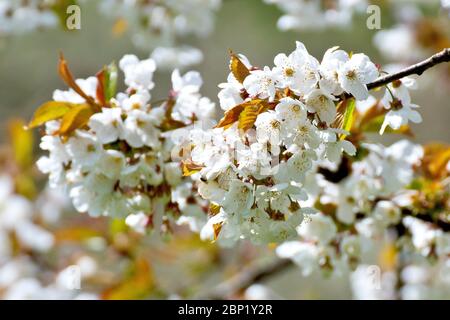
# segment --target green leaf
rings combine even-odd
[[[353,124],[354,118],[354,113],[356,104],[354,98],[351,98],[346,101],[346,106],[342,128],[344,130],[350,132],[351,129]],[[344,140],[346,136],[345,134],[342,134],[340,138],[342,140]]]
[[[71,104],[73,103],[54,101],[50,101],[43,104],[38,108],[34,114],[32,119],[28,125],[29,129],[37,127],[42,125],[47,122],[52,120],[56,120],[62,117],[70,110],[78,104]]]
[[[98,100],[102,106],[109,106],[110,99],[114,97],[116,92],[117,84],[117,68],[115,64],[111,62],[111,64],[102,68],[96,75],[98,82],[96,90],[97,101]]]
[[[106,67],[105,82],[105,95],[106,101],[108,101],[116,95],[117,85],[118,72],[116,64],[113,62]]]

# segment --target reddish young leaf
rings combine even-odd
[[[73,76],[68,67],[67,61],[65,59],[62,53],[61,52],[58,66],[58,70],[59,74],[65,83],[71,88],[78,94],[85,99],[87,103],[93,106],[96,110],[97,112],[100,108],[95,102],[93,98],[87,95],[76,83]]]
[[[96,91],[96,95],[97,99],[103,107],[107,105],[107,103],[105,95],[105,70],[104,68],[96,74],[96,77],[98,81]]]

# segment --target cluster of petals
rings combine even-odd
[[[15,178],[3,171],[0,176],[0,298],[8,299],[97,299],[97,295],[87,291],[73,290],[70,286],[74,280],[71,276],[73,273],[69,267],[58,270],[51,270],[38,259],[55,253],[56,239],[52,228],[60,219],[63,211],[68,206],[64,196],[54,190],[45,189],[37,198],[32,200],[16,193],[15,188]],[[89,256],[80,256],[74,265],[79,265],[82,278],[92,273],[95,268],[95,263]],[[47,279],[43,281],[44,272]]]
[[[274,60],[275,67],[254,68],[245,56],[238,56],[242,62],[250,71],[241,84],[231,72],[226,83],[220,84],[219,100],[222,109],[229,113],[237,105],[261,101],[270,106],[268,110],[257,115],[252,129],[243,131],[237,122],[226,128],[196,128],[190,132],[191,145],[190,160],[202,169],[194,176],[198,179],[198,189],[201,196],[220,209],[218,213],[211,217],[202,231],[202,238],[214,238],[220,226],[219,241],[231,243],[239,239],[250,239],[256,242],[279,242],[296,237],[296,229],[305,217],[316,211],[309,205],[305,205],[308,199],[307,184],[321,162],[337,167],[343,154],[355,155],[356,149],[351,142],[340,138],[346,132],[333,125],[337,114],[336,106],[344,92],[364,101],[369,95],[367,84],[378,78],[378,69],[364,53],[350,55],[336,47],[329,49],[321,62],[311,56],[301,42],[297,42],[296,49],[288,55],[279,53]]]
[[[198,93],[203,81],[198,72],[191,71],[181,75],[177,69],[172,73],[172,89],[167,100],[161,103],[151,104],[151,91],[154,86],[153,77],[156,65],[152,59],[140,60],[135,55],[125,55],[120,61],[119,67],[123,72],[126,91],[117,93],[108,106],[103,106],[100,111],[90,117],[86,127],[78,129],[66,139],[54,134],[60,126],[60,120],[46,122],[46,134],[42,137],[40,147],[50,153],[38,160],[37,164],[42,172],[49,174],[50,187],[61,188],[69,194],[76,209],[81,212],[87,212],[92,216],[109,216],[127,218],[127,223],[135,229],[144,232],[148,227],[162,228],[172,219],[178,220],[183,210],[189,218],[182,221],[193,225],[205,215],[193,196],[194,186],[190,181],[182,177],[181,163],[170,160],[173,145],[170,135],[174,128],[186,127],[192,124],[195,119],[204,120],[214,116],[214,103]],[[71,89],[68,91],[56,90],[52,98],[56,101],[64,101],[72,103],[84,103],[84,99]],[[88,96],[95,97],[98,79],[94,77],[75,81]]]
[[[26,33],[37,29],[55,27],[58,23],[58,17],[51,9],[51,1],[47,1],[35,0],[24,1],[13,0],[9,1],[0,1],[0,37],[6,35]]]
[[[304,0],[264,0],[264,3],[276,5],[283,13],[277,23],[278,28],[283,31],[290,30],[300,31],[313,29],[314,30],[330,27],[339,27],[343,28],[351,25],[354,14],[365,12],[368,5],[368,0],[339,0],[331,2],[323,0],[312,1]]]
[[[123,21],[131,35],[133,41],[137,47],[148,50],[156,50],[151,57],[157,62],[160,69],[165,68],[169,69],[175,67],[180,68],[199,63],[203,58],[201,51],[196,48],[185,45],[179,45],[179,39],[188,36],[203,38],[211,34],[214,29],[216,11],[221,7],[221,0],[163,0],[157,1],[101,0],[99,10],[103,14]]]
[[[330,181],[320,174],[315,175],[315,188],[311,188],[314,202],[319,203],[323,209],[319,214],[310,215],[309,220],[298,227],[298,239],[281,244],[277,249],[279,257],[292,259],[301,269],[304,275],[308,275],[318,269],[331,270],[338,273],[349,268],[356,268],[351,278],[354,295],[359,299],[393,299],[397,282],[401,280],[392,270],[380,270],[381,266],[366,264],[380,257],[380,247],[393,246],[405,265],[426,270],[437,269],[448,275],[440,277],[448,283],[450,234],[433,223],[412,215],[420,192],[409,187],[416,177],[415,169],[423,159],[423,148],[406,140],[401,140],[388,147],[376,144],[363,144],[368,153],[362,160],[352,162],[350,170],[351,174],[339,182]],[[430,292],[424,292],[432,285],[429,278],[420,285],[405,287],[405,298],[433,297]],[[380,288],[374,288],[370,274],[375,268],[377,273]],[[403,283],[416,281],[403,279]],[[407,230],[400,234],[398,230]],[[436,283],[432,286],[440,287]]]

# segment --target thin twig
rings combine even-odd
[[[265,264],[260,263],[249,266],[230,279],[220,284],[205,294],[200,296],[200,298],[207,299],[216,299],[221,300],[226,299],[248,288],[253,284],[273,276],[286,270],[293,265],[292,261],[287,259],[282,260],[278,259],[269,263]]]
[[[435,54],[427,59],[420,62],[416,64],[410,66],[398,72],[386,75],[379,78],[373,82],[367,85],[367,87],[369,90],[377,88],[383,86],[392,82],[403,78],[410,75],[416,74],[420,76],[423,72],[432,67],[438,64],[445,62],[450,62],[450,48],[447,48]]]

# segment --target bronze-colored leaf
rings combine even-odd
[[[245,105],[241,104],[232,108],[225,112],[224,116],[215,127],[219,128],[223,127],[225,129],[229,128],[232,125],[237,121],[238,121],[240,114],[243,110]]]
[[[222,128],[226,129],[233,125],[234,123],[238,121],[241,113],[247,106],[253,106],[258,105],[263,101],[260,99],[255,99],[250,101],[239,104],[225,112],[224,116],[219,122],[216,127],[218,128]]]
[[[200,171],[203,167],[189,161],[186,161],[182,163],[182,170],[183,176],[190,176]]]
[[[446,168],[447,163],[450,161],[450,145],[443,144],[439,143],[433,143],[424,146],[424,157],[422,162],[422,166],[425,172],[430,178],[435,179],[440,179],[445,178],[448,174]]]
[[[218,237],[221,231],[223,225],[222,221],[221,223],[213,224],[214,236],[214,241],[217,240]]]
[[[59,74],[65,83],[71,88],[79,95],[86,100],[86,102],[92,106],[99,111],[100,108],[96,103],[93,98],[87,95],[78,85],[74,79],[74,78],[62,53],[61,52],[58,66],[58,70]]]
[[[42,125],[47,122],[52,120],[56,120],[62,117],[70,110],[78,104],[71,104],[73,103],[54,101],[50,101],[41,105],[35,112],[32,119],[28,125],[29,129],[37,127]]]
[[[71,133],[77,129],[82,127],[86,125],[89,119],[94,113],[91,106],[86,104],[82,104],[76,106],[66,113],[62,119],[60,127],[57,133],[62,136],[67,136]]]
[[[232,73],[237,80],[241,83],[243,83],[245,79],[250,73],[249,69],[242,62],[237,55],[232,52],[230,52],[231,57],[229,66]]]
[[[244,131],[244,132],[252,128],[258,116],[258,115],[267,110],[267,108],[263,103],[256,105],[250,105],[246,106],[240,114],[239,116],[238,123],[238,128]]]
[[[58,244],[65,242],[81,242],[87,240],[91,238],[102,236],[100,231],[90,227],[76,226],[70,226],[72,227],[63,228],[59,229],[54,232],[55,240]]]
[[[161,130],[165,132],[165,131],[169,131],[174,130],[180,128],[186,127],[186,125],[184,122],[176,120],[170,117],[171,118],[168,118],[164,119],[160,126]]]
[[[99,101],[102,106],[106,106],[107,102],[106,101],[106,94],[105,90],[106,80],[106,72],[104,68],[103,69],[99,71],[96,75],[96,77],[98,81],[96,89],[96,96],[98,101]]]
[[[215,216],[216,215],[220,212],[220,208],[222,208],[218,205],[213,203],[211,203],[209,208],[209,212],[211,216]]]
[[[21,119],[13,119],[8,122],[9,133],[12,145],[15,162],[23,169],[27,169],[31,167],[33,160],[33,135],[31,131],[25,129],[25,122]]]
[[[386,114],[387,110],[381,106],[377,101],[376,103],[367,110],[362,116],[359,122],[361,128],[363,127],[374,120],[374,119]]]

